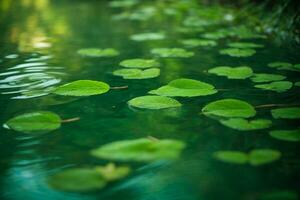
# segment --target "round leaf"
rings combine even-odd
[[[100,147],[91,151],[91,154],[96,157],[103,159],[106,159],[122,161],[136,161],[149,162],[159,160],[170,160],[178,158],[182,150],[184,149],[185,145],[183,142],[176,140],[170,140],[166,139],[162,140],[138,139],[134,140],[127,140],[114,142]]]
[[[246,153],[237,151],[219,151],[214,153],[214,157],[218,160],[224,162],[235,164],[246,164],[248,161],[248,155]]]
[[[207,46],[208,46],[212,47],[217,45],[217,43],[216,42],[212,40],[202,39],[185,39],[187,40],[182,40],[181,43],[186,46],[189,47]]]
[[[81,49],[77,51],[77,53],[83,56],[92,57],[112,57],[120,55],[118,54],[120,53],[116,50],[111,48],[104,49],[94,48],[84,48],[86,49]]]
[[[161,33],[143,33],[139,34],[135,34],[130,37],[131,40],[138,41],[148,41],[161,40],[165,39],[165,34]]]
[[[158,96],[140,96],[142,97],[137,97],[129,101],[128,102],[129,105],[135,107],[147,109],[161,109],[168,108],[179,107],[182,105],[176,100],[168,97]]]
[[[156,61],[151,59],[127,59],[129,60],[125,60],[120,63],[121,66],[129,68],[144,68],[159,67],[160,64]]]
[[[277,74],[267,74],[261,73],[259,74],[254,74],[253,78],[252,76],[251,79],[254,83],[255,82],[259,83],[262,82],[280,81],[286,79],[286,76],[281,75]]]
[[[247,42],[231,42],[233,43],[229,43],[228,46],[232,48],[238,48],[242,49],[247,48],[245,49],[250,48],[261,48],[264,46],[260,44],[258,44]]]
[[[269,132],[271,133],[269,133],[271,137],[281,140],[293,142],[299,142],[300,140],[300,129],[296,129],[294,130],[274,130]]]
[[[52,92],[55,94],[69,96],[88,96],[101,94],[105,93],[109,91],[110,87],[109,85],[103,82],[88,80],[78,80],[58,87]]]
[[[136,69],[122,69],[114,71],[113,74],[117,76],[121,76],[125,79],[148,79],[158,77],[160,74],[160,69],[156,68],[153,68],[144,70]]]
[[[255,88],[259,88],[260,89],[273,91],[281,93],[281,92],[285,92],[290,89],[292,88],[293,84],[292,82],[286,81],[275,81],[277,82],[273,82],[266,84],[259,84],[254,86]]]
[[[34,134],[44,133],[52,131],[57,129],[60,128],[61,124],[61,120],[59,116],[54,113],[46,111],[38,111],[40,112],[35,112],[23,114],[13,118],[7,121],[5,125],[10,128],[16,131],[25,133]]]
[[[251,165],[256,166],[267,164],[273,162],[277,160],[281,157],[281,153],[279,151],[270,149],[255,149],[257,150],[252,150],[249,154],[249,161]]]
[[[228,55],[234,57],[248,57],[253,55],[257,52],[253,49],[244,49],[232,48],[228,48],[226,49],[220,50],[220,54],[224,55]]]
[[[253,106],[246,102],[236,99],[225,99],[221,100],[218,100],[214,102],[210,103],[203,108],[202,111],[205,115],[210,116],[229,117],[243,118],[247,118],[255,116],[256,112]]]
[[[181,48],[154,48],[156,49],[152,49],[151,52],[153,54],[156,56],[166,58],[186,58],[194,56],[194,53]]]
[[[300,118],[300,107],[291,107],[289,108],[280,108],[271,110],[271,113],[274,118],[277,119],[283,118],[284,119],[296,119]]]
[[[269,63],[268,66],[272,68],[275,68],[279,70],[297,71],[299,71],[300,69],[298,66],[297,68],[298,65],[293,66],[291,63],[285,62],[271,62],[273,63]]]
[[[265,119],[248,120],[240,118],[230,118],[232,119],[225,120],[221,120],[221,123],[226,126],[237,130],[244,131],[249,131],[254,130],[265,129],[271,127],[272,123],[272,121]]]
[[[229,79],[245,79],[251,76],[252,76],[253,72],[251,68],[246,66],[237,67],[219,66],[221,67],[216,67],[209,70],[208,71],[209,73],[218,75],[219,76],[225,76]]]
[[[163,86],[155,90],[150,91],[149,93],[163,96],[167,96],[176,97],[174,96],[183,97],[187,97],[204,96],[213,94],[217,93],[217,90],[211,85],[207,83],[191,79],[185,79],[181,78],[183,79],[177,79],[172,81],[168,84],[169,85]]]

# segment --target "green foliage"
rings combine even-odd
[[[185,148],[185,144],[183,142],[176,140],[170,140],[166,139],[162,140],[140,139],[133,140],[129,140],[119,141],[104,145],[98,148],[91,151],[92,155],[99,158],[104,159],[123,161],[133,161],[146,162],[150,162],[158,160],[170,160],[177,159],[180,155],[181,151]]]
[[[165,86],[163,86],[155,90],[151,90],[149,93],[163,96],[178,97],[187,97],[204,96],[213,94],[217,93],[217,91],[214,87],[214,86],[207,83],[191,79],[187,79],[181,78],[182,79],[177,79],[172,81]]]
[[[213,68],[207,71],[209,72],[209,73],[218,75],[219,76],[225,76],[229,79],[245,79],[252,76],[253,72],[251,68],[247,66],[234,67],[224,66],[221,66]]]
[[[234,57],[249,57],[255,54],[257,52],[253,49],[252,49],[244,48],[246,49],[230,48],[226,48],[228,49],[224,49],[220,50],[220,54],[224,55],[228,55]]]
[[[228,34],[225,34],[227,33],[217,31],[217,32],[206,33],[201,36],[204,38],[214,40],[220,39],[224,38],[228,36]]]
[[[219,151],[214,153],[214,157],[218,160],[223,162],[235,164],[246,164],[248,161],[248,155],[245,153],[237,151]]]
[[[37,134],[46,133],[57,129],[60,128],[61,124],[61,118],[57,115],[54,113],[46,111],[37,111],[39,112],[26,113],[15,117],[7,121],[5,125],[14,130],[20,132],[31,134]]]
[[[277,74],[269,74],[262,73],[258,74],[254,74],[251,78],[252,81],[258,83],[265,82],[280,81],[286,79],[286,76],[281,75]]]
[[[113,72],[114,75],[117,76],[121,76],[125,79],[148,79],[158,77],[160,74],[160,69],[156,68],[150,68],[152,69],[147,69],[143,70],[139,69],[120,69]]]
[[[274,130],[269,132],[270,136],[277,139],[285,141],[295,142],[299,142],[300,140],[300,129],[297,129],[293,130]]]
[[[169,108],[180,107],[182,106],[181,103],[174,99],[168,97],[158,96],[140,96],[142,97],[137,97],[129,101],[128,102],[129,105],[135,107],[145,109],[162,109]]]
[[[151,53],[156,56],[164,58],[186,58],[194,56],[194,53],[181,48],[155,48],[151,50]]]
[[[131,40],[138,41],[147,41],[162,40],[166,38],[164,37],[166,37],[164,33],[141,33],[139,34],[135,34],[130,37]]]
[[[131,169],[129,167],[125,166],[116,167],[115,164],[111,163],[110,163],[105,166],[99,166],[94,169],[101,174],[107,181],[113,181],[121,179],[125,177],[130,174]]]
[[[273,63],[269,63],[268,66],[272,68],[275,68],[279,70],[297,71],[300,71],[300,65],[298,64],[294,65],[290,63],[286,62],[271,62]]]
[[[288,81],[275,81],[277,82],[273,82],[265,84],[260,84],[253,86],[256,88],[262,89],[265,90],[269,90],[274,91],[279,93],[284,92],[285,92],[290,89],[292,88],[293,84],[292,82]]]
[[[229,43],[228,46],[232,48],[237,48],[242,49],[247,48],[245,49],[253,48],[251,49],[256,48],[263,48],[264,46],[260,44],[258,44],[247,42],[231,42],[233,43]]]
[[[250,131],[264,129],[271,127],[272,123],[272,121],[271,120],[263,119],[248,120],[241,118],[232,118],[228,119],[219,121],[224,125],[231,128],[241,131]]]
[[[271,110],[271,112],[272,116],[276,119],[299,119],[300,117],[300,107],[290,107],[288,108],[280,108]]]
[[[120,61],[120,66],[128,68],[144,68],[159,67],[160,65],[156,60],[150,59],[127,59],[129,60],[125,60],[121,62]]]
[[[79,80],[77,81],[76,81],[57,87],[52,93],[60,95],[71,96],[88,96],[101,94],[105,93],[109,91],[110,87],[109,85],[103,82],[98,81],[86,80]]]
[[[255,116],[256,112],[253,106],[248,103],[247,102],[236,99],[221,99],[223,100],[218,100],[210,103],[203,108],[202,110],[203,114],[207,115],[208,116],[226,117],[233,118],[231,117],[240,118],[247,118]]]
[[[117,8],[122,7],[120,8],[127,7],[131,7],[137,4],[139,2],[136,0],[113,0],[115,1],[111,1],[109,4],[110,7],[114,7]]]
[[[83,48],[85,49],[81,49],[77,51],[77,53],[83,56],[92,57],[114,57],[119,55],[119,52],[117,50],[110,48],[105,49],[93,48]]]
[[[208,46],[212,47],[217,45],[217,44],[214,40],[200,39],[184,39],[186,40],[182,40],[181,43],[187,47],[195,47],[204,46]]]

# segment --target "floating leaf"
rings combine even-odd
[[[178,158],[182,150],[184,149],[185,145],[184,143],[178,140],[170,140],[166,139],[162,140],[140,139],[133,140],[127,140],[114,142],[100,147],[91,151],[91,154],[96,157],[103,159],[106,159],[122,161],[136,161],[149,162],[159,160],[172,160]]]
[[[269,132],[271,133],[269,133],[271,137],[281,140],[293,142],[299,142],[300,140],[300,129],[296,129],[294,130],[274,130]]]
[[[230,34],[231,36],[235,36],[243,39],[256,38],[266,38],[266,36],[253,32],[253,30],[248,27],[247,27],[243,25],[241,26],[236,26],[230,29]]]
[[[284,92],[290,89],[291,87],[292,89],[293,84],[292,82],[286,81],[275,81],[277,82],[273,82],[266,84],[259,84],[254,86],[255,88],[259,88],[259,89],[275,91],[281,93],[279,92]]]
[[[209,72],[209,73],[218,75],[219,76],[225,76],[229,79],[245,79],[251,76],[252,76],[253,72],[251,68],[247,66],[234,67],[224,66],[220,66],[218,67],[213,68],[207,71]]]
[[[156,56],[166,58],[186,58],[194,56],[194,53],[181,48],[154,48],[156,49],[152,49],[151,52],[153,54]]]
[[[246,164],[248,161],[248,155],[246,153],[237,151],[219,151],[214,153],[214,157],[218,160],[224,162],[236,164]]]
[[[274,118],[277,119],[283,118],[284,119],[296,119],[300,118],[300,107],[290,107],[288,108],[280,108],[271,110],[271,113]]]
[[[137,4],[139,2],[136,0],[113,0],[115,1],[111,1],[109,4],[110,7],[118,7],[116,8],[123,7],[131,7]]]
[[[214,40],[198,39],[185,39],[187,40],[182,40],[181,43],[186,46],[189,47],[207,46],[213,47],[211,46],[216,46],[217,44]]]
[[[222,120],[220,121],[222,124],[228,127],[241,131],[247,131],[265,129],[271,127],[272,123],[272,121],[271,120],[263,119],[248,120],[241,118],[230,118],[232,119]]]
[[[153,68],[144,70],[136,69],[122,69],[114,71],[113,74],[117,76],[121,76],[125,79],[148,79],[158,77],[160,74],[160,69],[156,68]]]
[[[81,49],[77,51],[77,53],[83,56],[92,57],[114,57],[119,55],[119,52],[117,50],[110,48],[105,49],[93,48],[84,48],[86,49]]]
[[[203,38],[215,40],[224,38],[228,36],[226,33],[222,32],[213,32],[211,33],[206,33],[202,35]]]
[[[255,82],[259,83],[262,82],[280,81],[286,79],[286,76],[281,75],[277,74],[267,74],[261,73],[259,74],[254,74],[253,78],[252,76],[251,79],[254,83]]]
[[[281,157],[281,153],[279,151],[270,149],[255,149],[257,150],[252,150],[249,154],[249,161],[251,165],[256,166],[262,165],[273,162],[277,160]]]
[[[93,191],[99,189],[100,189],[106,186],[107,182],[103,176],[98,171],[94,169],[80,168],[75,168],[73,169],[68,169],[58,173],[52,176],[48,179],[48,183],[52,188],[64,191],[73,192],[84,192]]]
[[[182,105],[176,100],[168,97],[158,96],[140,96],[142,97],[137,97],[129,101],[128,102],[129,105],[135,107],[147,109],[161,109],[168,108],[179,107]]]
[[[113,181],[121,179],[127,176],[130,172],[131,171],[129,167],[125,166],[116,167],[115,164],[111,163],[110,163],[105,166],[101,166],[94,168],[108,181]]]
[[[154,94],[162,96],[167,96],[176,97],[174,96],[183,97],[187,97],[204,96],[213,94],[217,93],[217,91],[214,87],[214,86],[207,83],[196,80],[191,79],[187,79],[181,78],[182,79],[177,79],[172,81],[165,86],[163,86],[155,90],[153,90],[148,93],[153,94]]]
[[[78,80],[58,87],[52,92],[59,95],[72,96],[88,96],[101,94],[105,93],[109,91],[110,87],[109,85],[103,82],[98,81],[86,80]]]
[[[247,102],[236,99],[221,99],[223,100],[218,100],[208,104],[202,110],[203,113],[208,116],[230,117],[243,118],[247,118],[255,116],[256,112],[253,106],[248,103]]]
[[[262,48],[263,46],[264,45],[252,43],[248,42],[231,42],[233,43],[229,43],[228,46],[232,48],[238,48],[242,49],[247,48],[245,49],[249,48],[247,49],[251,48],[249,49],[254,48]]]
[[[248,57],[253,55],[257,52],[253,49],[246,49],[230,48],[226,48],[228,49],[224,49],[220,50],[220,54],[224,55],[228,55],[234,57]]]
[[[143,33],[139,34],[135,34],[130,37],[131,40],[138,41],[146,41],[161,40],[165,39],[165,34],[163,33]]]
[[[14,130],[20,132],[32,134],[36,134],[49,132],[57,129],[60,128],[61,124],[61,120],[59,116],[54,113],[46,111],[38,111],[40,112],[35,112],[23,114],[13,118],[7,121],[5,125]]]
[[[160,64],[155,60],[151,59],[127,59],[129,60],[125,60],[120,63],[121,66],[129,68],[144,68],[159,67]]]

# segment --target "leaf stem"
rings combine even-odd
[[[76,118],[65,119],[60,122],[63,123],[67,123],[77,121],[81,119],[78,117],[74,117]]]
[[[300,104],[265,104],[263,105],[259,105],[254,107],[257,108],[261,108],[276,107],[284,107],[295,106],[299,106]]]
[[[119,86],[115,87],[111,87],[109,88],[113,90],[124,89],[128,89],[128,88],[127,84],[126,86]]]

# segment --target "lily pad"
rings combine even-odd
[[[248,161],[248,155],[246,153],[238,151],[219,151],[214,153],[214,157],[218,160],[223,162],[235,164],[246,164]]]
[[[98,81],[86,80],[79,80],[77,81],[76,81],[57,87],[52,93],[60,95],[71,96],[88,96],[101,94],[105,93],[109,91],[110,87],[109,85],[103,82]]]
[[[116,167],[115,164],[111,163],[110,163],[105,166],[99,166],[94,169],[99,172],[105,179],[105,180],[109,181],[113,181],[121,179],[127,176],[130,172],[131,171],[129,167],[125,166]]]
[[[110,7],[120,8],[121,6],[121,8],[126,7],[131,7],[137,4],[139,2],[136,0],[113,0],[115,1],[111,1],[109,4]]]
[[[144,68],[159,67],[160,64],[155,60],[151,59],[127,59],[129,60],[125,60],[120,63],[120,66],[128,68]]]
[[[228,36],[226,33],[222,32],[212,32],[210,33],[206,33],[202,35],[203,38],[215,40],[224,38]]]
[[[194,56],[194,52],[191,52],[181,48],[155,48],[151,50],[151,53],[156,56],[164,58],[186,58]]]
[[[252,78],[251,76],[251,80],[254,82],[261,83],[261,82],[265,82],[280,81],[286,79],[286,76],[281,75],[277,74],[267,74],[261,73],[259,74],[254,74]]]
[[[253,86],[256,88],[262,89],[265,90],[269,90],[281,93],[281,92],[285,92],[290,89],[292,88],[293,84],[292,82],[288,81],[275,81],[277,82],[273,82],[266,84],[260,84]]]
[[[161,109],[178,107],[182,106],[181,103],[174,99],[168,97],[158,96],[140,96],[142,97],[137,97],[129,101],[128,102],[129,105],[134,107],[146,109]]]
[[[252,76],[253,72],[251,68],[247,66],[234,67],[224,66],[221,66],[213,68],[209,70],[208,69],[208,73],[215,74],[219,76],[225,76],[229,79],[245,79]]]
[[[277,139],[286,141],[295,142],[299,142],[300,140],[300,129],[297,129],[293,130],[274,130],[269,132],[270,136]]]
[[[57,129],[60,128],[61,124],[61,118],[57,115],[54,113],[46,111],[40,111],[38,112],[26,113],[15,117],[7,121],[5,125],[9,128],[14,130],[20,132],[31,134],[39,134],[49,132]]]
[[[161,40],[165,39],[165,34],[163,33],[142,33],[140,34],[135,34],[131,36],[130,37],[131,40],[138,41],[148,41]]]
[[[181,151],[185,148],[185,144],[178,140],[170,140],[166,139],[162,140],[140,139],[133,140],[129,140],[119,141],[104,145],[98,148],[91,151],[92,155],[99,158],[104,159],[123,161],[131,161],[150,162],[158,160],[170,160],[177,159],[180,155]]]
[[[177,79],[172,81],[165,86],[163,86],[155,90],[153,90],[148,93],[153,94],[154,94],[162,96],[179,97],[187,97],[204,96],[213,94],[217,93],[217,91],[214,87],[213,85],[203,82],[197,80],[180,78],[182,79]]]
[[[102,188],[106,186],[107,182],[103,176],[98,171],[94,169],[82,168],[76,168],[72,169],[68,169],[58,173],[52,176],[48,179],[48,184],[53,188],[59,190],[70,192],[87,192],[97,190]]]
[[[251,165],[256,166],[267,164],[273,162],[277,160],[281,157],[281,153],[279,151],[270,149],[255,149],[257,150],[252,150],[249,154],[249,161]]]
[[[263,119],[248,120],[241,118],[230,118],[232,119],[222,120],[220,121],[222,124],[228,127],[241,131],[247,131],[264,129],[268,128],[272,126],[272,122],[271,120]]]
[[[203,108],[202,110],[203,114],[207,115],[208,116],[226,117],[233,118],[231,117],[240,118],[247,118],[255,116],[256,112],[253,106],[248,103],[247,102],[236,99],[221,99],[223,100],[218,100],[210,103]]]
[[[77,51],[77,53],[83,56],[92,57],[114,57],[119,55],[119,52],[117,50],[110,48],[105,49],[93,48],[83,48],[85,49],[81,49]]]
[[[214,40],[198,39],[185,39],[187,40],[182,40],[181,43],[187,47],[193,47],[204,46],[208,46],[212,47],[217,45],[217,44]]]
[[[233,43],[229,43],[228,46],[232,48],[237,48],[242,49],[246,48],[247,49],[256,48],[260,48],[264,47],[263,45],[259,44],[252,43],[248,42],[231,42]]]
[[[158,77],[160,74],[160,69],[158,68],[153,68],[144,70],[136,69],[122,69],[114,71],[113,74],[117,76],[121,76],[125,79],[148,79]]]
[[[257,52],[253,49],[248,49],[244,48],[246,49],[230,48],[226,48],[228,49],[224,49],[220,50],[220,54],[224,55],[228,55],[234,57],[248,57],[253,55]]]
[[[300,107],[290,107],[288,108],[280,108],[271,110],[271,112],[272,116],[276,119],[299,119],[300,117]]]

